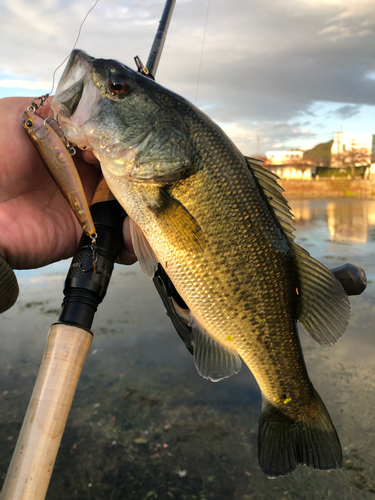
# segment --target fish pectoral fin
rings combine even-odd
[[[158,216],[158,223],[162,226],[170,244],[177,248],[181,248],[190,253],[199,253],[204,250],[206,243],[206,239],[202,230],[198,223],[185,207],[177,200],[164,190],[160,188],[160,206],[155,209],[155,212]]]
[[[194,317],[190,313],[189,325],[193,330],[194,361],[198,372],[201,376],[210,380],[216,382],[229,377],[239,372],[241,368],[241,359],[237,352],[226,347],[217,341],[207,332],[203,328]]]
[[[310,256],[308,252],[294,243],[291,244],[295,253],[300,285],[298,291],[300,300],[298,310],[298,319],[306,332],[319,343],[325,347],[330,346],[336,342],[342,335],[346,328],[349,321],[351,309],[348,297],[341,284],[334,276],[331,271]]]
[[[155,255],[145,236],[142,231],[136,223],[130,218],[130,230],[134,251],[139,261],[142,271],[152,280],[156,271],[158,267],[158,263]]]
[[[340,442],[327,410],[319,395],[315,391],[315,396],[311,402],[312,408],[306,408],[305,417],[301,413],[301,407],[297,411],[294,419],[291,413],[287,414],[275,406],[263,396],[262,412],[259,423],[258,446],[258,455],[260,468],[270,479],[290,474],[300,463],[318,470],[327,470],[341,468],[343,460]],[[289,405],[293,404],[292,400]]]

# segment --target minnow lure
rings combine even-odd
[[[91,215],[81,181],[75,165],[70,153],[56,130],[46,122],[53,119],[43,119],[35,114],[32,110],[36,108],[31,107],[23,113],[23,125],[28,135],[38,151],[46,167],[69,203],[81,226],[85,234],[91,237],[95,237],[96,231]]]

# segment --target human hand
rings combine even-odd
[[[48,172],[37,152],[24,130],[22,124],[23,111],[31,104],[31,98],[12,97],[0,100],[0,254],[13,269],[22,269],[37,268],[74,255],[82,234],[82,230],[72,210]],[[93,167],[97,160],[92,153],[84,152],[75,161],[89,203],[90,205],[101,172]],[[131,242],[128,217],[124,224],[124,244],[117,261],[124,264],[133,264],[136,260]],[[54,115],[48,104],[38,109],[37,114],[44,118]]]

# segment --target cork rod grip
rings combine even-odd
[[[29,405],[0,497],[1,500],[44,500],[63,433],[84,362],[92,342],[92,336],[90,332],[73,326],[58,324],[53,324],[50,329],[42,362]]]

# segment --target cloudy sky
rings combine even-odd
[[[256,155],[259,146],[259,152],[289,148],[308,149],[318,143],[330,140],[336,130],[375,133],[375,0],[197,0],[177,0],[165,47],[157,74],[158,82],[194,102],[212,118],[219,123],[245,154]],[[53,71],[71,51],[81,22],[95,0],[0,0],[2,27],[0,34],[0,97],[19,95],[36,96],[51,90]],[[133,58],[137,54],[145,64],[164,5],[164,0],[100,0],[83,27],[77,47],[96,57],[117,59],[135,69]]]

